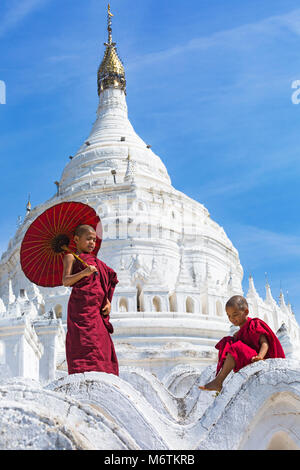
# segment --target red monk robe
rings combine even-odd
[[[219,351],[217,370],[217,374],[223,366],[227,353],[231,354],[235,361],[234,373],[238,371],[243,367],[250,364],[252,358],[258,354],[260,348],[259,339],[261,335],[265,335],[269,344],[269,348],[265,357],[265,359],[272,358],[286,358],[282,347],[277,337],[268,325],[263,321],[257,318],[252,318],[248,317],[246,322],[234,336],[228,336],[221,339],[215,346]]]
[[[113,270],[91,253],[81,253],[80,257],[90,265],[96,266],[98,271],[98,275],[93,274],[85,277],[73,284],[68,306],[66,346],[66,355],[69,374],[80,373],[91,371],[97,371],[111,373],[117,375],[119,374],[118,362],[113,342],[109,334],[113,333],[113,327],[109,320],[109,315],[103,316],[100,311],[105,306],[107,299],[111,302],[115,287],[118,282],[117,275]],[[72,275],[86,268],[81,262],[75,259],[73,264]]]

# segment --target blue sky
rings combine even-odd
[[[247,293],[249,273],[253,275],[257,290],[264,299],[266,272],[275,300],[279,298],[280,288],[291,303],[300,323],[300,222],[299,218],[300,192],[300,106],[292,102],[292,82],[300,79],[300,3],[293,0],[185,0],[112,0],[113,22],[113,36],[126,69],[129,116],[136,131],[165,163],[174,186],[205,205],[214,220],[221,225],[238,250],[245,274],[244,288]],[[50,198],[55,192],[54,181],[59,179],[69,156],[76,152],[89,133],[96,116],[97,100],[96,72],[104,51],[103,43],[106,39],[106,0],[0,0],[0,79],[6,83],[6,105],[0,105],[1,200],[2,208],[0,216],[0,253],[6,250],[8,240],[15,234],[18,216],[24,216],[29,193],[33,207]]]

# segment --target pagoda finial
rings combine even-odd
[[[269,286],[268,277],[267,271],[266,273],[265,271],[265,276],[266,286]]]
[[[268,277],[267,278],[267,273],[265,273],[266,282],[265,287],[266,291],[266,295],[265,299],[266,303],[270,304],[271,305],[275,305],[276,303],[272,295],[271,288],[269,284]]]
[[[258,296],[254,283],[254,281],[251,273],[249,276],[249,287],[247,295],[247,297],[258,297]]]
[[[111,18],[114,16],[111,12],[110,8],[110,4],[108,4],[107,17],[107,21],[108,39],[106,43],[103,44],[106,46],[104,57],[99,67],[98,72],[97,80],[98,86],[98,95],[100,95],[102,91],[108,88],[117,88],[123,90],[126,95],[126,85],[125,72],[123,64],[118,55],[116,48],[116,43],[112,39],[112,22]]]
[[[108,45],[112,45],[112,23],[111,19],[114,15],[111,12],[110,8],[110,4],[108,2]]]
[[[26,213],[28,214],[31,210],[30,193],[28,196],[28,201],[26,207]]]
[[[286,305],[284,295],[282,289],[280,289],[279,302],[280,307],[284,309],[285,307],[286,309]]]
[[[110,7],[110,3],[108,3],[108,15],[109,17],[113,17],[114,16],[111,12]]]

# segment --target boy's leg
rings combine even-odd
[[[226,353],[226,357],[223,363],[220,360],[219,363],[220,367],[215,379],[204,386],[205,387],[198,387],[205,390],[215,390],[220,391],[222,387],[222,383],[232,369],[236,372],[247,365],[251,363],[251,358],[257,355],[257,351],[247,345],[240,340],[233,343],[224,351],[223,358]]]
[[[199,386],[199,389],[206,390],[210,390],[221,391],[223,382],[229,373],[234,369],[235,365],[235,361],[231,354],[229,353],[228,353],[221,369],[215,379],[208,383],[203,386]]]

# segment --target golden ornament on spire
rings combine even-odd
[[[117,88],[122,89],[126,94],[126,87],[125,72],[123,64],[118,56],[116,48],[116,44],[112,40],[112,23],[111,19],[114,15],[110,12],[110,4],[108,4],[108,20],[107,18],[108,26],[107,28],[108,32],[108,42],[103,44],[106,46],[104,57],[99,67],[98,72],[98,96],[104,89],[111,88]]]
[[[108,15],[112,17],[113,16],[115,16],[111,13],[110,8],[110,4],[108,4]]]

